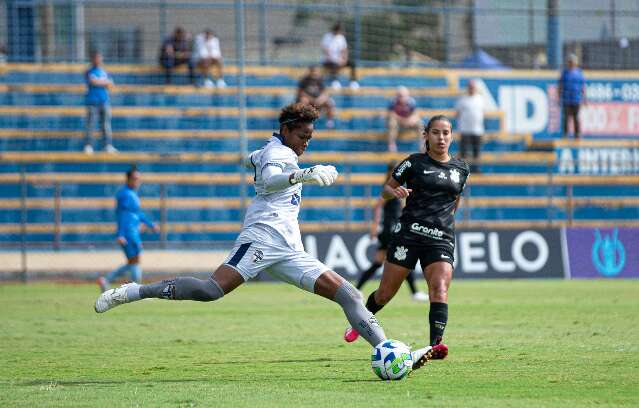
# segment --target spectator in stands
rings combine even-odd
[[[322,51],[321,62],[323,66],[328,72],[333,89],[340,89],[341,85],[337,78],[338,72],[345,67],[350,67],[350,88],[354,90],[360,89],[357,80],[355,63],[349,57],[348,47],[346,39],[343,33],[343,27],[341,23],[336,23],[330,32],[326,33],[321,40],[321,49]]]
[[[192,57],[192,40],[190,34],[185,31],[182,27],[176,27],[172,35],[165,39],[161,47],[159,61],[161,66],[165,72],[165,84],[171,84],[171,71],[175,68],[182,65],[187,65],[188,67],[190,84],[194,84],[194,69]]]
[[[96,119],[98,119],[101,129],[106,153],[115,153],[117,151],[112,144],[111,123],[111,109],[109,97],[109,88],[113,86],[112,80],[102,66],[102,55],[98,52],[94,52],[91,56],[91,66],[85,73],[85,79],[87,86],[86,102],[87,110],[84,153],[93,154],[92,132],[95,126]]]
[[[458,131],[461,135],[460,144],[460,154],[461,158],[466,158],[470,149],[472,149],[472,160],[470,166],[471,172],[479,172],[478,166],[482,139],[484,132],[484,104],[482,96],[478,92],[477,85],[475,80],[469,80],[467,86],[467,94],[461,97],[457,102],[455,108],[457,115],[457,123]]]
[[[388,107],[387,123],[388,137],[388,150],[391,152],[397,152],[397,146],[396,142],[399,132],[406,129],[414,130],[417,135],[417,140],[421,140],[422,125],[420,117],[416,109],[416,102],[410,95],[409,90],[403,86],[397,88],[396,96],[393,98]]]
[[[116,195],[117,234],[116,238],[118,243],[121,247],[127,259],[127,263],[115,270],[111,272],[105,277],[98,277],[98,283],[102,292],[108,290],[112,281],[125,274],[128,274],[133,282],[142,283],[141,272],[139,264],[142,251],[142,243],[140,235],[141,229],[147,227],[151,229],[156,233],[160,231],[158,226],[148,219],[140,207],[140,201],[137,191],[141,183],[140,172],[134,164],[126,173],[126,185],[118,191]]]
[[[562,137],[567,137],[568,133],[568,123],[570,117],[573,122],[574,138],[577,139],[580,137],[580,131],[579,112],[582,101],[585,103],[585,79],[581,70],[578,66],[578,59],[576,55],[572,54],[568,58],[566,70],[564,69],[559,80],[558,87],[558,91],[562,108]]]
[[[334,128],[334,112],[335,104],[326,88],[324,87],[322,75],[318,66],[310,66],[306,75],[299,81],[296,101],[299,102],[312,105],[320,111],[325,111],[327,119],[326,124],[326,128]]]
[[[221,89],[227,86],[223,78],[223,60],[221,52],[220,43],[218,38],[211,29],[207,28],[203,33],[198,34],[195,38],[193,56],[195,64],[203,76],[203,87],[210,88],[216,86]],[[216,82],[213,82],[212,70],[214,66],[217,69]]]

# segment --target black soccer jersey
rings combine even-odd
[[[392,177],[401,184],[412,190],[407,199],[398,225],[395,229],[396,233],[401,234],[401,240],[418,243],[437,241],[446,241],[454,245],[454,210],[457,197],[461,194],[469,175],[469,166],[464,160],[453,158],[448,162],[440,162],[433,159],[426,153],[418,153],[410,156],[400,163],[393,172]]]

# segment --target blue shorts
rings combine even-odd
[[[126,245],[123,245],[122,248],[124,252],[127,259],[129,259],[139,255],[142,251],[142,243],[140,239],[134,239],[126,237],[127,241]]]

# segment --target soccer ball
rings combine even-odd
[[[372,369],[379,378],[383,380],[400,380],[405,377],[411,372],[413,363],[410,348],[400,341],[388,339],[375,346],[372,352],[371,361]]]

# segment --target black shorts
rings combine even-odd
[[[379,233],[377,237],[378,243],[378,250],[387,250],[391,240],[392,236],[392,232],[388,229],[384,229]]]
[[[410,269],[414,269],[419,259],[423,271],[429,265],[436,262],[446,262],[454,266],[454,249],[452,245],[446,241],[442,242],[432,242],[416,243],[395,238],[391,241],[388,247],[386,258],[388,262]]]

